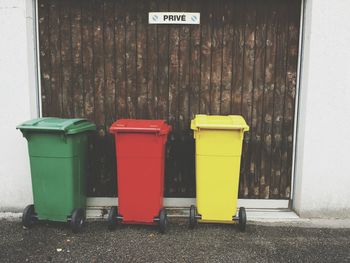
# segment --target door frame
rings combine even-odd
[[[253,209],[291,209],[293,202],[295,186],[296,169],[296,160],[298,157],[297,148],[296,148],[298,137],[298,123],[299,117],[302,113],[299,109],[301,78],[300,78],[302,67],[302,60],[303,48],[305,5],[307,0],[301,0],[300,19],[298,59],[297,66],[297,79],[295,101],[293,136],[294,137],[293,144],[292,160],[291,189],[290,200],[284,199],[238,199],[238,205]],[[32,10],[34,19],[33,24],[34,24],[33,35],[35,43],[34,53],[35,52],[34,61],[36,68],[35,86],[37,89],[34,103],[37,104],[39,116],[37,117],[42,117],[42,109],[40,71],[41,73],[40,62],[40,45],[39,41],[38,0],[26,0],[32,2]],[[117,204],[117,198],[101,197],[91,197],[86,201],[88,202],[87,206],[96,207],[94,206],[105,207],[111,206]],[[165,206],[172,207],[189,207],[190,205],[195,204],[195,198],[165,198],[164,200]]]

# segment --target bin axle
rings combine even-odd
[[[202,219],[202,215],[198,214],[196,216],[195,214],[195,219],[200,220]]]

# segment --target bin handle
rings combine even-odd
[[[164,135],[168,134],[171,130],[171,126],[168,126],[168,129],[160,129],[157,127],[140,128],[136,127],[131,127],[133,128],[127,127],[121,127],[121,126],[116,128],[112,126],[109,130],[111,134],[112,133],[120,133],[124,132],[139,133],[154,133],[158,135]]]
[[[88,120],[84,118],[78,118],[76,119],[72,119],[66,120],[66,121],[62,123],[62,128],[65,132],[67,128],[71,125],[76,125],[86,121]]]
[[[246,126],[238,125],[229,125],[231,126],[225,125],[219,125],[215,124],[213,125],[207,124],[205,125],[199,125],[196,127],[198,130],[202,129],[206,129],[223,130],[247,130],[250,129]]]
[[[43,120],[50,119],[50,117],[41,117],[43,118],[39,118],[26,122],[25,124],[26,126],[30,126],[29,125],[33,126],[43,121]],[[22,126],[25,126],[22,124],[20,125],[19,125],[15,128],[17,129],[21,129]]]

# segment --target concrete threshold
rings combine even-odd
[[[248,224],[255,225],[283,227],[292,227],[315,228],[350,228],[350,219],[330,218],[301,218],[293,211],[286,209],[252,209],[246,209],[247,213]],[[107,220],[109,207],[88,207],[87,214],[88,221]],[[176,220],[176,219],[187,220],[189,215],[189,208],[181,208],[177,207],[173,208],[167,208],[169,218]],[[0,212],[0,219],[12,221],[20,221],[22,213],[17,212]]]
[[[295,220],[299,219],[298,215],[292,211],[288,209],[246,209],[248,221],[266,221],[277,220],[275,221]],[[87,217],[93,219],[105,219],[108,217],[109,207],[89,207],[87,211]],[[189,208],[187,207],[182,208],[178,207],[167,207],[168,215],[169,218],[189,218]]]

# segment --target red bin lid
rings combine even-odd
[[[112,124],[109,130],[110,133],[133,132],[131,133],[151,133],[168,134],[171,130],[171,126],[166,123],[165,120],[151,120],[129,119],[120,119]]]

